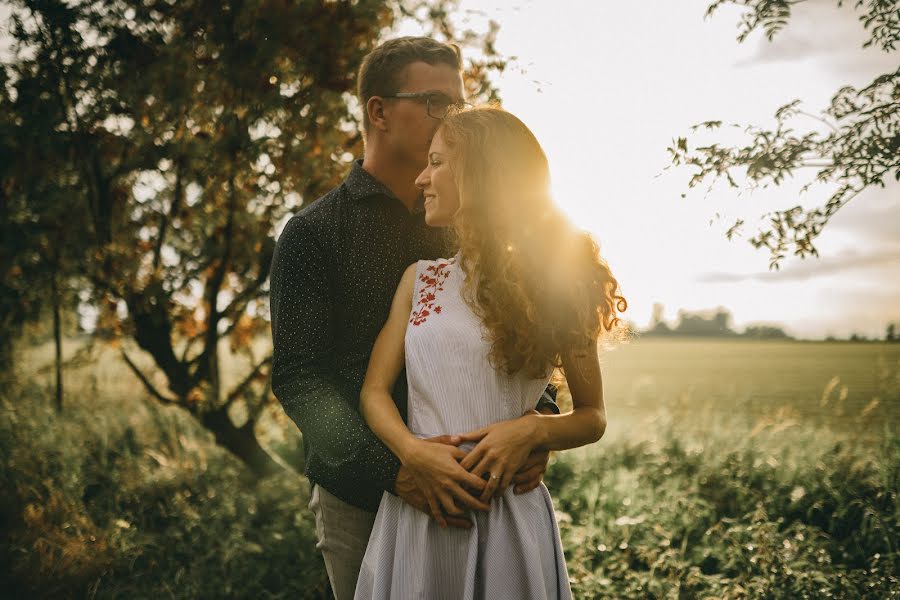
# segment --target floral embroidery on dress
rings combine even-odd
[[[441,306],[436,304],[436,292],[443,290],[443,284],[449,275],[449,271],[446,268],[452,261],[440,263],[426,267],[425,272],[419,276],[419,281],[424,284],[419,291],[419,297],[414,311],[410,319],[410,323],[417,326],[424,322],[431,313],[440,314],[442,310]]]

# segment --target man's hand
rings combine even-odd
[[[463,511],[459,510],[453,514],[449,514],[444,510],[440,509],[436,511],[434,507],[429,503],[428,499],[419,486],[410,469],[401,465],[395,484],[395,492],[397,496],[412,506],[434,518],[442,528],[449,526],[465,529],[471,528],[472,524],[470,520]],[[462,441],[456,436],[442,435],[427,439],[428,442],[444,444],[457,447]]]
[[[529,454],[528,458],[521,468],[517,471],[512,481],[514,485],[513,490],[515,494],[522,494],[537,488],[541,483],[549,461],[549,451],[535,450]],[[541,411],[529,410],[525,414],[533,413],[536,414],[555,414],[551,409],[542,409]]]

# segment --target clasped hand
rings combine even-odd
[[[441,526],[468,527],[469,523],[461,506],[488,512],[491,499],[502,494],[511,483],[516,483],[514,493],[523,493],[540,486],[550,453],[535,448],[536,411],[530,411],[520,418],[496,423],[480,429],[454,436],[417,440],[408,453],[397,482],[397,493],[406,501],[431,514]],[[468,453],[457,446],[464,442],[476,442],[476,446]],[[414,481],[416,490],[405,481],[404,468]],[[425,500],[415,494],[419,491]]]

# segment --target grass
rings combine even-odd
[[[53,407],[51,391],[31,383],[10,388],[0,396],[0,461],[2,465],[0,521],[4,535],[0,543],[0,587],[9,597],[182,598],[315,598],[324,596],[324,569],[315,546],[314,524],[306,506],[310,492],[307,480],[289,472],[257,482],[250,481],[241,464],[221,448],[181,410],[130,397],[103,396],[79,397],[59,416]]]
[[[615,444],[596,451],[578,451],[556,462],[547,477],[547,484],[554,493],[564,545],[576,598],[886,598],[898,585],[897,491],[900,468],[900,441],[888,436],[879,448],[863,448],[812,430],[771,431],[752,437],[738,430],[691,436],[689,444],[675,428],[662,428],[658,440]]]
[[[900,585],[898,578],[898,475],[900,471],[900,439],[878,412],[842,414],[845,426],[838,431],[806,423],[788,411],[749,423],[742,417],[704,409],[702,403],[683,395],[629,423],[633,431],[616,433],[594,446],[555,456],[545,480],[554,498],[573,589],[577,598],[888,598]],[[0,532],[0,587],[9,597],[166,598],[323,598],[325,570],[315,545],[314,523],[307,507],[308,481],[289,472],[253,482],[238,463],[183,411],[148,400],[122,368],[105,361],[103,370],[91,365],[69,372],[65,412],[55,413],[52,390],[40,378],[23,376],[0,390]],[[884,404],[896,406],[897,389],[878,390]]]

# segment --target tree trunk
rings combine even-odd
[[[167,309],[168,298],[161,290],[159,284],[155,283],[151,289],[133,293],[125,299],[134,324],[133,337],[140,347],[152,356],[156,364],[165,374],[171,391],[180,398],[186,397],[195,383],[190,376],[187,364],[177,358],[172,345],[173,334],[171,322]]]
[[[57,278],[57,273],[54,272],[51,277],[51,288],[53,319],[53,328],[55,347],[56,398],[56,404],[57,412],[62,412],[63,394],[62,365],[62,350],[61,329],[60,302]]]
[[[204,427],[213,433],[218,444],[226,448],[246,465],[255,476],[260,478],[284,471],[260,445],[253,431],[255,422],[251,418],[242,427],[236,427],[227,414],[227,407],[222,407],[202,414],[200,420]]]

